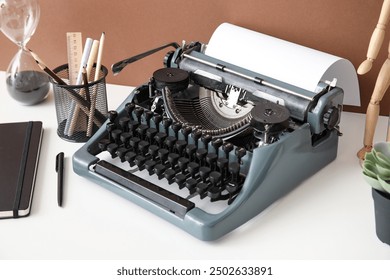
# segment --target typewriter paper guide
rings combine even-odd
[[[358,81],[355,69],[351,62],[345,59],[322,52],[273,37],[227,23],[222,23],[215,31],[209,41],[205,54],[241,67],[313,92],[315,92],[319,82],[332,81],[335,77],[337,80],[337,86],[344,90],[344,104],[349,105],[360,106],[360,98]]]

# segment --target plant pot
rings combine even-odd
[[[379,191],[373,188],[372,190],[372,194],[374,202],[375,216],[376,232],[377,236],[382,242],[390,245],[390,194]]]

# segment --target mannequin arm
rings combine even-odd
[[[370,71],[373,62],[376,58],[378,54],[384,39],[386,26],[389,20],[390,16],[390,0],[384,0],[381,11],[379,19],[375,29],[371,37],[367,53],[367,60],[363,61],[357,70],[358,74],[362,75]]]

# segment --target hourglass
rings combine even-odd
[[[39,21],[40,11],[39,5],[37,0],[0,0],[0,28],[3,34],[20,48],[12,60],[7,70],[6,77],[6,83],[9,94],[16,100],[22,104],[27,105],[32,105],[40,102],[45,99],[49,91],[50,86],[48,77],[38,66],[36,62],[26,48],[26,44],[34,33]]]

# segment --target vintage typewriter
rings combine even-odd
[[[143,207],[202,240],[215,240],[245,223],[336,158],[339,133],[338,126],[342,109],[343,90],[330,83],[320,82],[315,92],[308,91],[219,60],[204,54],[205,45],[199,42],[179,45],[172,43],[123,61],[113,65],[112,69],[115,74],[128,64],[171,45],[174,49],[163,58],[165,67],[155,71],[148,82],[134,89],[116,111],[110,111],[107,121],[100,129],[73,157],[74,171],[79,174]]]

